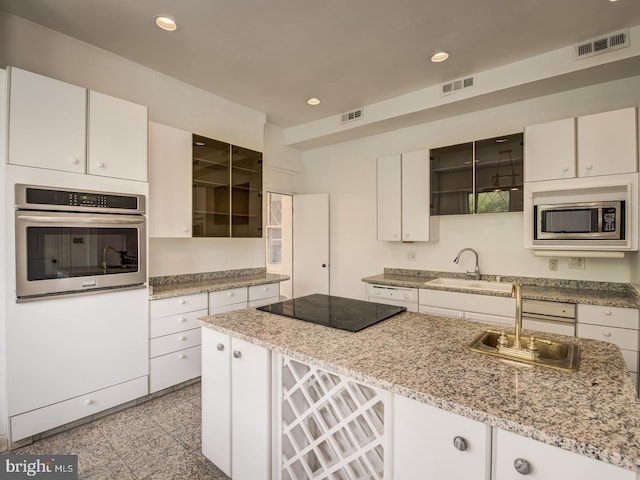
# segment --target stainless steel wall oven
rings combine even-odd
[[[90,191],[76,191],[18,184],[16,188],[16,208],[15,217],[16,239],[16,296],[18,301],[47,296],[84,292],[104,289],[127,288],[144,285],[146,278],[146,225],[144,196]]]

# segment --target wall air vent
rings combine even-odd
[[[341,124],[349,123],[355,121],[360,120],[363,116],[363,108],[359,108],[352,111],[344,113],[341,116]]]
[[[441,96],[445,96],[464,89],[469,88],[474,86],[475,82],[475,75],[445,83],[441,87]]]
[[[576,60],[604,53],[626,47],[630,46],[629,29],[624,30],[612,33],[579,43],[574,46],[575,58]]]

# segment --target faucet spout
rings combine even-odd
[[[473,272],[467,271],[466,273],[470,275],[474,275],[475,280],[480,280],[479,259],[478,252],[471,248],[462,248],[457,254],[453,262],[456,264],[458,264],[461,256],[464,252],[469,251],[473,253],[475,257],[475,268]]]
[[[515,297],[516,302],[515,321],[515,336],[513,348],[520,349],[521,347],[522,316],[522,288],[520,282],[513,282],[511,297]]]
[[[106,246],[103,250],[103,254],[102,263],[101,265],[104,273],[106,273],[107,269],[107,252],[110,250],[117,254],[120,254],[120,252],[114,248],[110,246]]]

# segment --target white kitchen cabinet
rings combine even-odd
[[[208,312],[207,303],[208,299],[206,293],[149,301],[149,389],[152,393],[200,376],[201,372],[200,329],[198,318],[206,316]]]
[[[525,132],[525,178],[527,182],[631,173],[638,172],[638,153],[637,148],[638,136],[637,109],[633,107],[624,109],[550,122],[526,127]]]
[[[209,292],[209,314],[221,313],[251,307],[256,307],[267,304],[274,303],[279,301],[279,282],[272,283],[217,291]]]
[[[147,182],[147,153],[148,141],[147,136],[148,128],[147,107],[101,93],[89,90],[88,111],[88,166],[87,170],[89,174]]]
[[[525,130],[524,154],[525,176],[525,182],[548,180],[562,178],[572,178],[576,176],[576,147],[575,118],[569,118],[535,125],[527,126]]]
[[[534,480],[564,480],[570,478],[585,480],[636,480],[636,473],[613,465],[571,452],[505,431],[494,428],[493,479],[498,480],[519,480],[524,477]]]
[[[378,223],[378,240],[391,241],[430,241],[430,188],[429,177],[430,173],[429,150],[418,151],[377,158],[377,201]]]
[[[609,342],[617,345],[620,349],[636,387],[638,386],[638,379],[640,351],[640,314],[639,309],[577,304],[577,331],[576,336]]]
[[[86,145],[86,92],[84,88],[13,67],[8,67],[9,87],[8,162],[13,164],[79,173],[85,173]]]
[[[394,395],[394,480],[437,479],[469,479],[488,480],[490,476],[491,428],[487,425],[419,402],[400,395]]]
[[[155,237],[190,238],[192,233],[192,186],[191,181],[192,159],[192,133],[153,122],[149,122],[149,236]]]
[[[637,110],[636,107],[578,117],[577,123],[578,127],[577,141],[578,149],[578,176],[591,176],[633,173],[638,171],[637,134]]]
[[[268,480],[271,476],[271,367],[269,350],[203,326],[202,331],[202,453],[224,472],[235,480]]]

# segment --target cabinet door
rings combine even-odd
[[[143,181],[147,181],[147,131],[148,127],[147,108],[130,102],[94,91],[90,91],[89,95],[88,160],[88,173],[96,175]]]
[[[637,111],[635,107],[585,116],[578,118],[578,176],[587,176],[606,175],[637,172]]]
[[[191,161],[192,151],[192,133],[149,121],[149,237],[191,237],[192,209]]]
[[[378,158],[377,162],[377,239],[381,241],[401,241],[401,213],[402,209],[401,198],[401,184],[402,180],[401,175],[401,157],[399,154]]]
[[[9,67],[9,115],[8,162],[14,164],[80,173],[85,173],[86,119],[86,90],[80,87],[19,69],[14,67]]]
[[[262,213],[263,209],[262,200],[262,153],[237,146],[231,146],[231,180],[232,184],[231,217],[231,237],[262,237],[263,230],[262,221]]]
[[[482,423],[456,415],[396,394],[394,402],[394,480],[434,479],[488,479],[490,472],[490,427]]]
[[[494,446],[495,454],[494,468],[495,472],[494,480],[519,480],[525,477],[532,480],[563,480],[568,478],[586,480],[636,480],[636,473],[587,457],[508,432],[496,429],[495,442]],[[526,473],[520,473],[516,467],[525,472],[527,464],[530,471]]]
[[[230,336],[206,327],[202,327],[201,339],[202,365],[201,387],[202,391],[202,453],[227,475],[231,476],[231,347]]]
[[[401,196],[402,208],[402,241],[429,241],[430,192],[429,169],[430,171],[429,150],[420,151],[402,154],[402,192]]]
[[[530,182],[566,178],[572,178],[576,176],[576,149],[575,118],[569,118],[525,127],[524,157],[525,167],[525,181]]]
[[[232,421],[231,447],[232,457],[232,479],[237,480],[269,480],[271,475],[271,452],[270,448],[271,438],[270,421],[271,417],[270,400],[271,375],[270,352],[266,349],[232,337],[231,380],[231,395],[233,406],[231,411]]]

